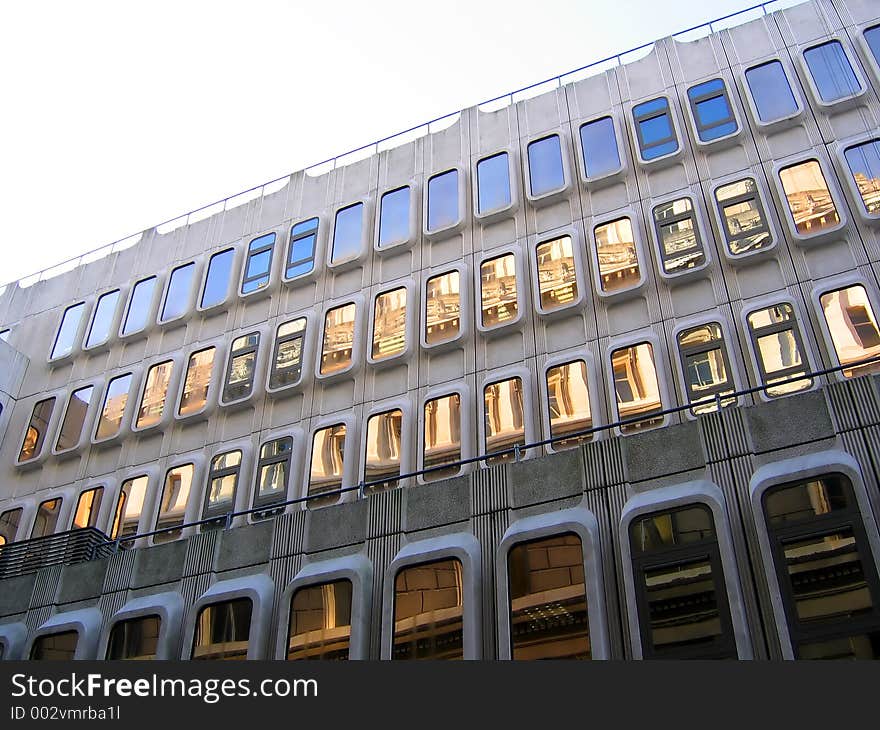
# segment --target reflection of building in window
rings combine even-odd
[[[392,659],[403,660],[426,659],[463,659],[463,579],[461,562],[456,559],[448,559],[401,569],[395,579],[394,614],[394,630],[392,652]]]
[[[519,376],[487,385],[484,390],[485,450],[487,454],[525,444],[524,404],[522,380]],[[485,463],[494,463],[513,459],[515,454],[511,452],[488,459]]]
[[[179,408],[179,415],[190,415],[203,409],[206,404],[214,360],[215,348],[211,347],[192,354],[189,361]]]
[[[23,508],[15,508],[17,509],[8,510],[0,514],[0,545],[9,543],[15,540],[21,517],[23,512]]]
[[[548,311],[563,307],[577,299],[578,295],[577,277],[571,236],[564,236],[559,238],[540,243],[536,246],[536,255],[537,271],[541,305],[542,309]]]
[[[582,544],[578,535],[570,533],[516,544],[508,553],[509,602],[511,657],[515,660],[558,659],[591,659],[591,654]]]
[[[35,405],[18,457],[19,462],[24,462],[36,458],[41,452],[56,399],[52,397],[39,402]]]
[[[228,370],[224,387],[224,399],[229,401],[247,397],[251,392],[254,379],[257,351],[260,339],[260,333],[256,332],[234,339],[231,345]]]
[[[331,374],[345,369],[351,365],[356,308],[355,303],[351,303],[328,310],[325,319],[320,370],[320,374]]]
[[[705,264],[706,258],[695,219],[693,204],[690,198],[681,198],[655,207],[653,213],[656,231],[660,246],[661,261],[664,272],[668,274],[679,273]]]
[[[252,610],[252,601],[246,597],[207,606],[200,611],[197,618],[191,658],[198,660],[245,660],[247,657]]]
[[[461,299],[460,294],[460,278],[459,271],[455,270],[429,278],[426,285],[426,311],[425,340],[427,344],[432,345],[453,339],[459,334],[460,328]]]
[[[32,538],[42,537],[54,534],[58,524],[62,502],[62,498],[55,498],[43,502],[39,505],[31,535]]]
[[[150,615],[117,622],[113,627],[110,634],[106,656],[106,660],[155,660],[156,656],[161,626],[161,618],[157,615]]]
[[[786,379],[806,374],[809,368],[805,366],[801,336],[792,306],[784,303],[775,306],[757,310],[748,315],[748,323],[762,378],[765,384],[772,385]],[[794,392],[811,387],[813,379],[805,378],[767,388],[765,392],[772,397]]]
[[[79,442],[92,395],[94,390],[94,386],[88,386],[74,391],[70,396],[56,443],[56,449],[60,451],[74,448]]]
[[[74,659],[80,633],[76,631],[67,631],[42,636],[37,638],[33,643],[30,654],[30,660],[51,661],[70,661]]]
[[[72,523],[72,529],[92,527],[96,526],[100,510],[104,489],[103,487],[98,487],[82,492],[79,497],[76,506]]]
[[[405,349],[407,301],[407,290],[404,286],[378,295],[375,300],[372,345],[372,358],[376,360],[388,358],[400,353]]]
[[[720,325],[716,323],[708,323],[679,332],[677,339],[689,400],[695,406],[690,410],[695,414],[711,412],[717,409],[719,404],[724,407],[734,404],[736,399],[715,397],[733,393],[734,387],[729,375],[730,371],[726,349]]]
[[[346,432],[346,424],[336,424],[316,431],[313,436],[312,453],[308,494],[312,495],[342,488]],[[310,502],[310,504],[324,504],[328,502],[322,500]],[[338,497],[332,497],[329,502],[337,501]]]
[[[175,528],[183,524],[194,472],[194,464],[186,464],[169,470],[166,476],[155,529]],[[182,532],[178,529],[171,529],[154,537],[154,542],[164,541],[177,539]]]
[[[623,433],[649,428],[663,423],[663,416],[649,417],[663,409],[658,379],[653,354],[653,348],[650,343],[644,342],[613,351],[611,358],[619,420],[626,420],[641,416],[646,418],[637,422],[623,425],[619,428]]]
[[[635,240],[630,218],[622,218],[596,227],[594,232],[602,291],[608,292],[622,291],[638,285],[641,277],[640,268]]]
[[[349,658],[351,632],[352,584],[350,580],[338,580],[297,589],[292,596],[288,636],[287,660],[319,659],[330,660],[345,660]]]
[[[382,487],[394,487],[397,482],[391,478],[400,476],[402,424],[403,414],[400,408],[372,415],[368,420],[367,425],[366,452],[364,481],[369,482],[385,479],[392,480],[377,486]]]
[[[798,232],[804,235],[814,234],[836,226],[840,221],[834,202],[819,163],[815,160],[808,161],[782,169],[779,174],[785,194],[791,216]]]
[[[482,262],[480,267],[481,277],[481,301],[482,323],[484,327],[494,327],[516,318],[518,309],[517,295],[516,262],[514,254],[508,254]]]
[[[120,490],[111,535],[112,540],[137,534],[139,522],[149,479],[145,476],[141,476],[124,481]]]
[[[212,460],[208,480],[205,508],[205,517],[223,512],[231,509],[234,502],[239,476],[242,454],[241,450],[235,450],[216,455]]]
[[[269,382],[270,387],[277,388],[295,383],[300,379],[302,371],[302,361],[303,345],[307,320],[302,317],[280,325],[277,331],[275,355]]]
[[[845,156],[848,166],[866,211],[870,215],[880,215],[880,141],[872,140],[846,149]]]
[[[424,408],[424,441],[423,468],[427,469],[453,463],[461,459],[461,398],[459,393],[453,393],[426,401]],[[460,467],[452,467],[448,469],[439,469],[424,475],[425,480],[444,478],[458,473]]]
[[[574,434],[592,427],[592,421],[586,364],[582,359],[550,367],[546,372],[546,380],[551,437],[555,438],[570,434]],[[553,443],[553,449],[568,448],[592,439],[592,433],[563,440]]]
[[[255,507],[285,501],[293,442],[289,436],[264,443],[261,448],[257,472],[257,490],[254,501]],[[262,517],[269,513],[260,513]]]
[[[715,192],[715,197],[724,225],[724,233],[728,249],[732,255],[740,255],[769,246],[773,241],[768,227],[755,181],[749,177],[720,187]]]
[[[147,375],[145,388],[138,415],[136,425],[140,428],[154,425],[160,422],[163,413],[173,366],[173,361],[166,361],[151,367]]]
[[[859,284],[845,288],[825,293],[820,299],[824,316],[831,336],[836,354],[841,365],[845,365],[880,355],[880,333],[874,313],[865,288]],[[864,372],[880,372],[880,361],[843,370],[846,378]]]
[[[95,435],[97,439],[105,439],[116,435],[119,431],[127,402],[132,377],[131,372],[112,379],[109,383]]]

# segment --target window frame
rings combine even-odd
[[[366,482],[367,444],[369,432],[369,422],[373,417],[399,410],[401,414],[402,427],[401,432],[399,463],[399,476],[413,471],[412,455],[413,437],[413,426],[414,422],[411,402],[406,396],[377,402],[364,409],[359,437],[359,456],[358,473],[362,482]],[[369,492],[399,488],[409,485],[412,479],[402,479],[398,476],[371,488]]]
[[[168,274],[164,279],[164,285],[160,301],[162,305],[157,309],[156,324],[160,326],[168,326],[186,319],[193,312],[197,293],[196,283],[201,281],[202,275],[197,261],[192,260],[171,267]],[[168,298],[175,274],[185,269],[192,267],[188,286],[181,313],[166,319],[164,318],[165,310],[168,305]]]
[[[800,68],[813,102],[817,107],[827,113],[832,114],[858,103],[867,92],[867,84],[845,40],[836,34],[832,34],[819,41],[814,41],[799,47],[797,57]],[[825,101],[817,84],[806,56],[808,52],[834,43],[838,44],[852,71],[854,79],[859,86],[859,90],[853,93],[845,95],[832,101]]]
[[[82,346],[82,353],[96,353],[109,348],[111,343],[118,331],[121,323],[120,321],[124,308],[120,307],[120,302],[125,301],[128,293],[125,287],[116,287],[103,291],[95,296],[95,304],[93,308],[83,335]],[[109,324],[106,336],[100,341],[90,345],[88,341],[95,326],[95,318],[97,314],[102,300],[115,293],[118,295]]]
[[[77,454],[88,441],[94,426],[95,414],[98,400],[103,398],[103,382],[99,379],[92,379],[88,381],[78,383],[70,389],[67,393],[57,426],[53,435],[51,449],[51,454],[56,457]],[[90,387],[93,389],[84,415],[81,429],[75,444],[67,449],[59,449],[58,444],[68,413],[73,395],[78,392]]]
[[[419,291],[420,295],[419,308],[419,342],[424,350],[439,352],[449,349],[461,349],[471,333],[472,308],[470,302],[471,289],[469,285],[471,281],[469,268],[466,262],[461,261],[434,267],[423,274]],[[456,336],[438,343],[428,343],[426,339],[428,292],[428,282],[433,279],[457,271],[459,279],[459,330]]]
[[[243,250],[243,258],[237,291],[240,299],[255,297],[267,293],[272,287],[274,271],[276,260],[275,250],[278,240],[278,234],[274,229],[250,237]],[[247,270],[251,259],[267,251],[269,252],[269,259],[265,273],[248,277]],[[244,291],[245,285],[262,279],[266,277],[266,283],[249,292]],[[252,251],[250,248],[252,244],[264,237],[271,237],[271,241],[260,246]]]
[[[755,60],[744,66],[740,78],[740,84],[754,124],[757,128],[765,133],[774,132],[792,125],[796,123],[804,112],[805,107],[799,85],[794,82],[795,74],[780,56],[774,55]],[[768,121],[762,121],[747,76],[749,71],[775,62],[779,63],[783,72],[796,105],[796,110],[787,115]]]
[[[158,306],[165,288],[165,283],[161,275],[155,274],[138,278],[131,286],[128,292],[124,309],[120,319],[118,337],[120,341],[127,342],[144,337],[154,328],[158,313]],[[149,281],[153,282],[148,306],[145,313],[143,326],[129,332],[125,332],[131,312],[131,308],[138,286]]]
[[[97,607],[92,607],[71,611],[66,611],[54,614],[44,622],[38,628],[29,638],[24,657],[30,657],[34,646],[38,640],[44,637],[67,632],[77,632],[78,638],[73,660],[88,660],[95,659],[103,620],[103,616]]]
[[[418,234],[419,197],[421,190],[416,180],[406,180],[397,185],[390,186],[378,196],[377,212],[374,223],[373,250],[378,254],[397,253],[400,249],[409,248],[415,244]],[[387,244],[380,245],[382,204],[386,195],[396,192],[405,188],[409,188],[409,203],[407,236],[402,239],[393,241]]]
[[[581,154],[577,155],[580,174],[582,183],[589,188],[599,188],[617,181],[627,173],[629,165],[626,150],[625,138],[619,118],[613,111],[609,110],[608,112],[578,121],[577,138]],[[582,132],[583,128],[605,118],[611,120],[619,162],[619,166],[615,169],[599,175],[589,176],[586,166]]]
[[[328,382],[339,379],[351,379],[355,373],[361,369],[364,359],[365,337],[364,332],[366,327],[365,316],[367,306],[363,294],[358,293],[345,297],[327,302],[321,310],[320,330],[316,331],[315,361],[314,378],[318,381]],[[321,373],[321,364],[324,347],[324,340],[326,328],[327,315],[330,311],[350,305],[355,305],[351,354],[349,365],[337,371],[326,373]]]
[[[719,245],[726,260],[735,265],[751,263],[752,259],[767,255],[776,250],[780,239],[775,219],[771,214],[772,205],[768,206],[767,201],[772,200],[768,195],[762,179],[750,173],[737,173],[737,174],[713,181],[711,192],[711,208],[717,228],[720,234]],[[757,233],[767,232],[770,236],[770,242],[758,249],[735,255],[730,249],[731,239],[726,217],[723,208],[748,201],[753,199],[764,221],[764,226],[758,229]],[[723,203],[718,200],[717,193],[722,188],[747,180],[753,180],[756,189],[754,194],[745,193],[741,195],[726,199]],[[748,235],[757,235],[753,232]]]
[[[300,505],[307,509],[315,509],[331,504],[338,504],[356,499],[355,490],[334,496],[322,496],[324,491],[331,492],[352,487],[359,483],[358,476],[361,463],[358,451],[362,444],[361,429],[357,428],[359,421],[349,410],[348,414],[326,416],[313,421],[308,431],[308,437],[305,447],[305,455],[302,461],[304,465],[301,498],[313,497]],[[341,485],[322,491],[311,492],[311,476],[315,435],[320,431],[339,426],[345,427],[345,442],[343,448]]]
[[[104,381],[100,387],[99,397],[96,403],[95,413],[89,425],[89,442],[94,447],[116,443],[127,434],[130,433],[130,424],[134,422],[133,411],[136,406],[136,396],[141,384],[142,373],[133,368],[121,368],[107,373]],[[122,411],[120,424],[115,434],[99,438],[97,434],[101,418],[103,414],[110,385],[116,380],[130,375],[130,380],[125,405]]]
[[[152,514],[155,504],[160,476],[158,465],[153,464],[141,469],[132,469],[121,474],[116,487],[112,492],[112,505],[109,509],[108,529],[106,531],[111,540],[127,543],[129,548],[145,546],[148,538],[143,538],[133,541],[132,536],[122,536],[122,530],[125,516],[127,499],[121,501],[122,490],[126,483],[135,481],[142,478],[147,480],[144,490],[144,497],[134,534],[138,535],[149,531],[147,528],[151,521]],[[114,537],[114,527],[118,528]],[[120,521],[117,527],[117,517]]]
[[[315,336],[315,317],[313,311],[306,311],[298,314],[284,315],[278,318],[272,330],[274,334],[271,351],[271,357],[268,365],[265,389],[269,395],[276,395],[297,392],[303,388],[309,380],[310,366],[313,359],[312,349]],[[302,338],[302,347],[300,357],[300,376],[293,382],[277,386],[271,386],[272,379],[276,372],[277,355],[280,346],[298,338]],[[305,321],[304,330],[279,337],[278,332],[281,327],[301,319]]]
[[[240,510],[242,481],[249,471],[250,461],[245,462],[250,458],[250,449],[245,448],[243,444],[235,442],[231,443],[224,443],[214,448],[206,462],[203,493],[199,508],[202,520],[224,520],[225,515]],[[229,509],[210,508],[210,488],[212,480],[236,474],[235,485]],[[241,453],[239,465],[215,470],[212,463],[219,457],[237,451]],[[199,530],[206,531],[211,525],[202,525]]]
[[[703,213],[701,195],[689,189],[661,199],[650,200],[650,217],[652,234],[655,244],[655,254],[657,258],[657,274],[664,280],[671,283],[705,276],[705,272],[713,261],[711,253],[712,238],[708,236]],[[662,227],[682,222],[688,218],[692,220],[694,235],[704,260],[699,265],[672,273],[666,271],[666,263],[675,258],[664,251]],[[673,214],[671,218],[662,222],[657,220],[656,211],[659,207],[685,199],[691,203],[691,210],[686,213]]]
[[[67,362],[80,352],[85,329],[93,313],[93,309],[85,299],[68,305],[63,310],[61,319],[54,331],[54,336],[47,360],[50,366]],[[79,308],[79,319],[72,334],[70,350],[57,355],[55,353],[62,330],[67,319],[68,313]]]
[[[368,242],[373,230],[372,211],[369,197],[361,197],[346,203],[333,204],[332,229],[328,237],[325,268],[330,271],[343,271],[360,266],[368,253]],[[341,259],[334,261],[333,255],[337,231],[339,213],[360,205],[362,205],[360,238],[357,250],[353,253]]]
[[[807,246],[817,242],[824,242],[830,238],[842,236],[844,230],[849,223],[849,218],[836,177],[826,160],[825,155],[815,149],[774,163],[772,170],[773,180],[778,202],[787,231],[796,244]],[[817,162],[839,219],[837,224],[827,229],[808,234],[802,234],[797,229],[780,175],[784,170],[805,164]]]
[[[50,537],[60,532],[64,533],[69,511],[69,495],[65,492],[59,492],[49,496],[43,495],[38,503],[30,526],[29,539],[35,539],[41,537]],[[41,516],[40,511],[46,503],[57,502],[55,523],[51,531],[40,535],[35,535],[34,533],[37,527],[37,522]]]
[[[559,130],[555,131],[549,130],[533,136],[521,142],[521,152],[522,164],[525,170],[524,179],[525,196],[531,205],[538,207],[556,202],[567,195],[572,187],[572,179],[568,135]],[[532,145],[553,137],[557,137],[559,144],[563,181],[561,185],[538,194],[532,193],[532,177],[529,150]]]
[[[839,177],[843,181],[849,195],[848,197],[859,218],[864,222],[872,226],[880,226],[880,210],[873,214],[868,211],[861,193],[855,181],[853,173],[845,154],[851,149],[875,142],[880,147],[880,132],[874,131],[853,136],[840,141],[836,146],[834,158]]]
[[[539,396],[541,400],[542,432],[544,439],[550,439],[552,435],[549,401],[549,391],[547,381],[547,372],[554,368],[580,360],[586,364],[587,386],[592,426],[593,429],[604,424],[603,410],[599,397],[599,374],[595,366],[595,360],[592,353],[586,347],[557,353],[547,359],[541,368],[539,374]],[[594,441],[600,437],[601,431],[586,437],[579,437],[579,443],[560,448],[559,444],[564,444],[569,439],[545,445],[549,453],[561,453]]]
[[[583,244],[580,239],[578,227],[567,227],[556,230],[552,233],[545,233],[529,237],[529,260],[531,269],[530,274],[533,301],[535,311],[540,318],[551,319],[572,316],[585,305],[588,288],[588,284],[584,275],[584,265],[582,255]],[[566,237],[570,238],[571,242],[575,284],[577,288],[577,295],[572,301],[552,309],[545,309],[541,301],[541,284],[539,274],[538,247]]]
[[[174,591],[167,591],[156,594],[131,599],[112,615],[102,633],[97,655],[98,659],[105,659],[109,650],[111,636],[116,624],[126,621],[158,616],[160,621],[155,660],[177,660],[177,648],[180,637],[185,610],[182,595]]]
[[[234,294],[237,277],[235,273],[240,265],[241,249],[237,246],[225,246],[207,255],[207,262],[199,280],[195,300],[195,312],[204,313],[214,312],[226,308]],[[217,257],[231,251],[232,258],[229,270],[229,274],[226,284],[226,292],[224,297],[216,303],[204,306],[203,302],[213,260]]]
[[[226,360],[222,341],[214,340],[197,343],[187,348],[182,359],[182,372],[178,380],[178,386],[174,401],[173,421],[192,421],[202,418],[206,418],[214,409],[216,403],[218,363]],[[214,350],[211,367],[207,383],[205,402],[199,410],[187,414],[181,414],[180,410],[192,359],[194,356],[209,350]]]
[[[714,145],[724,146],[720,143],[731,141],[742,133],[742,124],[729,91],[729,85],[727,80],[722,74],[718,74],[687,86],[684,92],[687,102],[687,107],[694,132],[694,141],[697,146],[708,148]],[[729,110],[728,116],[717,122],[708,125],[704,123],[698,110],[699,103],[720,97],[723,98]],[[734,131],[709,140],[704,140],[702,135],[732,121],[737,126]],[[705,92],[693,98],[690,92],[698,87],[716,80],[721,81],[723,87],[717,92]]]
[[[523,401],[523,444],[536,442],[539,429],[537,425],[533,391],[533,373],[525,366],[510,366],[485,372],[480,379],[478,414],[478,453],[484,455],[488,454],[487,441],[485,395],[486,388],[495,384],[517,378],[521,381]],[[486,468],[492,465],[513,460],[513,453],[490,458],[479,463],[479,468]],[[541,454],[539,448],[527,449],[520,447],[519,455],[521,460]],[[502,451],[511,447],[495,448],[493,451]]]
[[[711,318],[701,315],[684,319],[674,328],[671,339],[677,354],[677,368],[683,395],[687,401],[681,405],[699,406],[717,402],[715,397],[716,393],[735,392],[741,388],[739,374],[731,355],[731,349],[728,344],[731,340],[730,335],[730,328],[726,319],[721,313],[714,313]],[[726,386],[716,385],[711,388],[711,397],[698,398],[695,402],[692,398],[691,388],[687,373],[687,357],[713,351],[720,350],[728,376],[728,382]],[[707,325],[717,325],[721,332],[721,340],[714,344],[710,342],[699,345],[692,345],[683,349],[679,342],[679,336],[684,332]],[[721,409],[738,405],[743,401],[741,397],[732,398],[730,395],[721,397]],[[691,419],[695,419],[697,415],[692,407],[683,412]]]
[[[325,230],[325,222],[322,215],[314,215],[292,223],[287,230],[287,241],[284,249],[283,268],[280,280],[287,285],[296,282],[312,281],[318,276],[321,263],[318,259],[324,243],[323,238]],[[311,258],[298,259],[292,263],[291,258],[294,244],[314,235],[314,241]],[[311,260],[312,267],[309,271],[289,277],[287,273],[291,266],[304,263]],[[294,228],[315,221],[314,229],[294,235]]]
[[[105,521],[106,509],[105,504],[110,503],[105,501],[105,497],[110,491],[105,483],[97,483],[81,489],[75,493],[75,499],[67,521],[69,523],[68,530],[84,529],[76,526],[74,523],[82,498],[87,494],[91,492],[100,492],[100,495],[92,498],[92,505],[89,511],[89,524],[85,527],[94,527],[101,530],[101,526]],[[98,509],[94,510],[94,500],[99,499]]]
[[[196,520],[197,509],[200,504],[199,495],[205,472],[203,455],[201,451],[178,455],[166,463],[162,471],[161,481],[157,482],[152,506],[150,512],[150,531],[164,529],[168,531],[150,536],[149,541],[151,545],[158,545],[186,538],[193,533],[194,527],[182,527]],[[162,506],[165,490],[168,485],[168,479],[170,472],[192,466],[192,474],[185,506],[178,526],[167,526],[163,529],[159,524],[162,517]]]
[[[518,244],[513,244],[486,251],[479,260],[474,259],[474,298],[475,320],[477,331],[485,337],[491,337],[497,334],[505,334],[516,328],[522,328],[528,304],[526,297],[527,289],[523,259],[524,253]],[[500,324],[489,326],[483,325],[483,305],[482,268],[485,263],[507,256],[512,254],[515,264],[517,313],[513,318]]]
[[[225,355],[224,364],[222,375],[218,383],[218,402],[221,407],[226,407],[242,405],[250,401],[256,391],[260,388],[264,354],[265,327],[255,327],[236,331],[229,340],[228,351]],[[254,366],[250,386],[244,395],[229,397],[228,388],[228,381],[231,371],[232,363],[235,358],[243,356],[254,352]],[[257,344],[243,346],[236,350],[232,349],[235,341],[242,338],[250,337],[252,335],[258,335]]]
[[[413,330],[418,317],[415,312],[420,308],[417,300],[415,282],[406,279],[389,282],[371,288],[370,301],[368,344],[366,352],[368,364],[375,368],[381,368],[397,366],[403,361],[409,359],[415,347],[415,334]],[[375,334],[375,323],[377,299],[381,296],[401,289],[405,290],[406,294],[403,349],[396,353],[385,357],[376,358],[373,354],[373,345]]]
[[[250,522],[258,522],[287,508],[274,506],[291,498],[291,488],[294,481],[294,473],[298,464],[298,446],[302,440],[298,430],[288,428],[283,431],[262,435],[256,448],[254,473],[251,494],[251,508],[260,508],[260,512],[252,513],[247,517]],[[263,467],[286,463],[286,482],[283,492],[278,494],[260,495],[260,483]],[[270,443],[289,441],[290,447],[287,451],[279,455],[262,457],[262,449]],[[241,472],[237,488],[241,487]]]
[[[474,182],[472,189],[472,202],[475,220],[485,225],[507,218],[515,214],[520,205],[519,192],[519,181],[516,174],[519,163],[515,157],[516,151],[511,147],[504,147],[489,153],[481,155],[474,160],[472,168],[472,174]],[[485,211],[480,211],[479,196],[479,165],[484,161],[496,157],[502,154],[507,154],[508,182],[510,202],[505,205]]]
[[[155,357],[145,362],[142,378],[138,388],[135,408],[130,427],[132,433],[142,433],[164,428],[174,417],[176,402],[176,396],[179,385],[181,365],[180,360],[180,352]],[[171,363],[171,369],[164,397],[162,413],[158,420],[152,424],[140,426],[138,424],[150,373],[155,366]]]
[[[425,407],[428,402],[457,394],[459,398],[459,410],[462,415],[459,430],[459,460],[471,459],[474,454],[472,418],[465,416],[472,412],[472,387],[466,382],[461,380],[456,382],[448,383],[430,388],[419,401],[419,406],[417,424],[417,449],[416,462],[420,471],[426,468],[424,461],[425,447]],[[471,467],[466,466],[459,466],[455,474],[440,476],[431,476],[431,474],[420,474],[417,478],[419,484],[427,484],[461,475]],[[441,464],[435,466],[452,469]]]
[[[611,301],[615,300],[620,301],[642,294],[644,288],[648,280],[648,269],[653,266],[650,257],[646,255],[642,214],[633,207],[626,207],[594,218],[590,230],[589,241],[587,245],[590,257],[593,281],[593,289],[596,296],[603,300]],[[625,218],[629,218],[639,267],[639,282],[631,287],[614,291],[605,291],[602,285],[601,272],[596,241],[596,230],[601,227]]]
[[[620,415],[613,366],[613,355],[617,350],[630,348],[645,344],[650,345],[652,349],[653,363],[658,383],[658,391],[661,401],[659,411],[668,409],[673,401],[670,391],[664,360],[667,356],[665,348],[653,329],[641,329],[623,336],[612,338],[604,350],[604,366],[611,415],[614,422],[626,420]],[[639,421],[634,421],[627,426],[636,429],[631,433],[640,433],[665,427],[670,421],[670,413],[662,416],[648,415],[643,420],[662,419],[661,423],[649,426],[639,426]],[[614,433],[619,436],[629,435],[619,426],[614,426]]]
[[[447,237],[461,230],[467,219],[467,187],[468,183],[466,170],[460,164],[454,164],[430,173],[425,174],[422,199],[422,233],[424,237],[431,241]],[[436,229],[429,229],[430,184],[432,180],[454,171],[457,173],[457,193],[458,217],[454,222]]]
[[[662,93],[651,97],[634,100],[626,105],[634,146],[639,164],[644,167],[661,166],[677,159],[683,154],[683,145],[681,129],[674,106],[674,99],[670,94]],[[640,123],[658,118],[664,115],[668,115],[671,134],[658,141],[646,146]],[[635,109],[641,105],[659,100],[664,99],[666,103],[666,111],[649,112],[641,114],[637,117]],[[674,140],[677,145],[676,150],[650,158],[645,158],[644,153],[653,148],[666,144]]]
[[[34,401],[17,443],[19,449],[15,452],[15,467],[24,468],[37,466],[43,463],[51,452],[53,442],[58,425],[58,404],[64,395],[64,391],[42,392]],[[51,408],[41,440],[38,435],[39,446],[31,457],[23,460],[21,458],[26,438],[38,406],[48,401],[52,401]]]

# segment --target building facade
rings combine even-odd
[[[2,658],[782,658],[880,658],[880,491],[880,382],[880,158],[880,8],[868,0],[816,0],[775,10],[773,4],[564,76],[545,86],[462,111],[409,135],[304,171],[172,221],[52,272],[6,286],[0,298],[0,639]],[[104,533],[107,543],[76,562],[46,547],[84,527]]]

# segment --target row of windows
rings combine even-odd
[[[762,495],[761,507],[785,615],[785,622],[795,657],[805,659],[880,659],[880,580],[851,479],[842,473],[829,473],[768,488]],[[740,659],[735,622],[730,602],[740,599],[727,588],[725,563],[718,533],[727,533],[727,524],[718,525],[708,503],[696,501],[637,515],[620,530],[627,547],[643,659]],[[506,569],[508,655],[515,660],[594,658],[589,613],[601,611],[588,600],[591,577],[581,534],[566,531],[512,542],[499,569]],[[480,612],[467,612],[467,604],[477,598],[467,587],[465,572],[473,568],[454,555],[401,566],[393,577],[390,659],[466,659],[465,623]],[[348,659],[352,645],[358,596],[349,577],[321,581],[321,576],[291,591],[284,649],[277,659]],[[247,659],[252,628],[253,599],[242,596],[202,605],[196,617],[190,658],[202,660]],[[160,614],[148,614],[112,623],[105,659],[155,659],[164,627]],[[41,635],[32,644],[30,659],[73,659],[79,637],[75,630]]]

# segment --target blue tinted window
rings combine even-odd
[[[791,88],[781,62],[774,60],[747,70],[745,75],[758,117],[761,122],[767,123],[788,117],[798,112],[798,105]]]
[[[614,126],[611,116],[603,118],[581,125],[580,132],[583,158],[586,176],[592,178],[604,175],[620,169],[621,164]]]
[[[67,355],[72,351],[74,343],[84,309],[85,304],[82,302],[65,310],[53,348],[51,355],[53,359]]]
[[[245,265],[245,273],[241,288],[241,293],[246,294],[256,291],[268,285],[270,278],[271,264],[276,234],[273,232],[259,237],[251,241],[248,247],[248,253]]]
[[[880,25],[866,29],[864,32],[865,39],[873,55],[876,62],[880,65]]]
[[[285,273],[285,278],[290,279],[306,274],[312,271],[314,267],[314,258],[319,220],[318,218],[313,218],[294,225],[291,230],[287,262]]]
[[[133,288],[122,332],[125,335],[140,331],[146,327],[149,317],[156,280],[154,276],[140,281]]]
[[[510,205],[511,201],[508,154],[504,152],[492,156],[479,161],[477,165],[478,210],[481,214],[504,208]]]
[[[872,215],[880,215],[880,141],[874,140],[846,149],[844,155],[863,204],[867,212]]]
[[[234,249],[228,249],[212,256],[209,262],[207,274],[200,304],[202,308],[212,307],[225,301],[227,295],[230,276],[234,259]]]
[[[840,42],[835,40],[809,49],[803,53],[816,87],[823,102],[830,103],[859,93],[861,88],[844,50]]]
[[[651,160],[677,151],[679,147],[673,128],[667,98],[662,97],[634,106],[632,112],[637,128],[638,138],[642,159]]]
[[[538,196],[562,188],[565,184],[565,180],[560,139],[556,134],[528,144],[528,157],[530,177],[530,188],[532,196]]]
[[[380,206],[379,247],[408,240],[410,233],[410,187],[402,187],[386,193],[381,198]]]
[[[178,317],[185,313],[188,305],[191,286],[195,267],[195,263],[191,263],[174,269],[171,275],[162,313],[161,321],[167,321]]]
[[[723,79],[714,79],[688,89],[688,96],[697,126],[698,134],[701,141],[708,142],[732,134],[737,131],[737,124],[729,101]]]
[[[428,179],[428,231],[435,231],[457,224],[459,216],[458,170],[450,170]]]
[[[119,290],[114,290],[103,295],[99,298],[96,306],[86,343],[86,347],[91,347],[105,342],[111,334],[110,330],[120,294]]]
[[[337,211],[335,221],[333,241],[330,260],[334,263],[358,255],[362,246],[363,204],[358,203]]]

